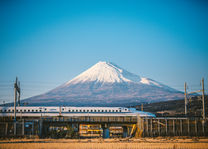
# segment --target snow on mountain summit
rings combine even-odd
[[[103,83],[113,83],[118,82],[116,83],[125,82],[138,82],[142,79],[140,77],[131,73],[130,73],[123,69],[117,66],[112,63],[108,62],[104,62],[100,61],[87,70],[82,73],[67,83],[67,84],[71,83],[73,84],[85,82],[89,82],[93,81]]]
[[[154,85],[160,87],[162,86],[158,83],[152,80],[145,78],[143,78],[139,76],[129,72],[122,68],[110,62],[100,61],[87,70],[82,73],[73,79],[69,81],[65,84],[66,86],[70,84],[74,84],[86,82],[90,82],[109,83],[116,83],[131,82],[144,84],[149,85]]]

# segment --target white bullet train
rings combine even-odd
[[[64,116],[68,117],[75,116],[136,116],[138,115],[142,117],[157,117],[153,114],[148,112],[138,111],[134,108],[116,107],[74,107],[66,106],[62,107],[52,106],[17,106],[16,109],[16,116],[19,117],[39,117],[43,116],[48,117]],[[14,116],[14,107],[0,106],[0,117],[3,117]]]

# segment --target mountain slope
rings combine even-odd
[[[179,99],[183,97],[182,93],[178,91],[160,83],[151,79],[141,77],[137,75],[131,73],[127,71],[112,63],[104,62],[99,62],[93,66],[79,75],[73,79],[58,87],[44,94],[27,99],[23,102],[27,102],[31,105],[60,105],[83,106],[123,106],[145,102],[153,102],[164,101],[168,100]]]

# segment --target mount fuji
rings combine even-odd
[[[184,97],[183,93],[179,91],[158,82],[151,79],[138,76],[123,69],[115,64],[107,62],[99,62],[93,66],[79,75],[73,79],[54,89],[46,93],[23,100],[25,102],[29,105],[44,105],[56,106],[60,105],[71,106],[127,106],[134,105],[142,103],[147,103],[164,101],[171,100],[180,99]]]

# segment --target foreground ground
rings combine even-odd
[[[100,139],[83,139],[79,140],[69,139],[16,139],[4,140],[0,140],[0,148],[3,149],[29,149],[27,148],[34,149],[32,148],[41,149],[45,148],[50,149],[62,148],[65,149],[208,149],[208,138],[171,138],[165,137],[167,138],[163,138],[159,137],[161,138],[152,138],[130,139],[104,139],[106,140]]]

